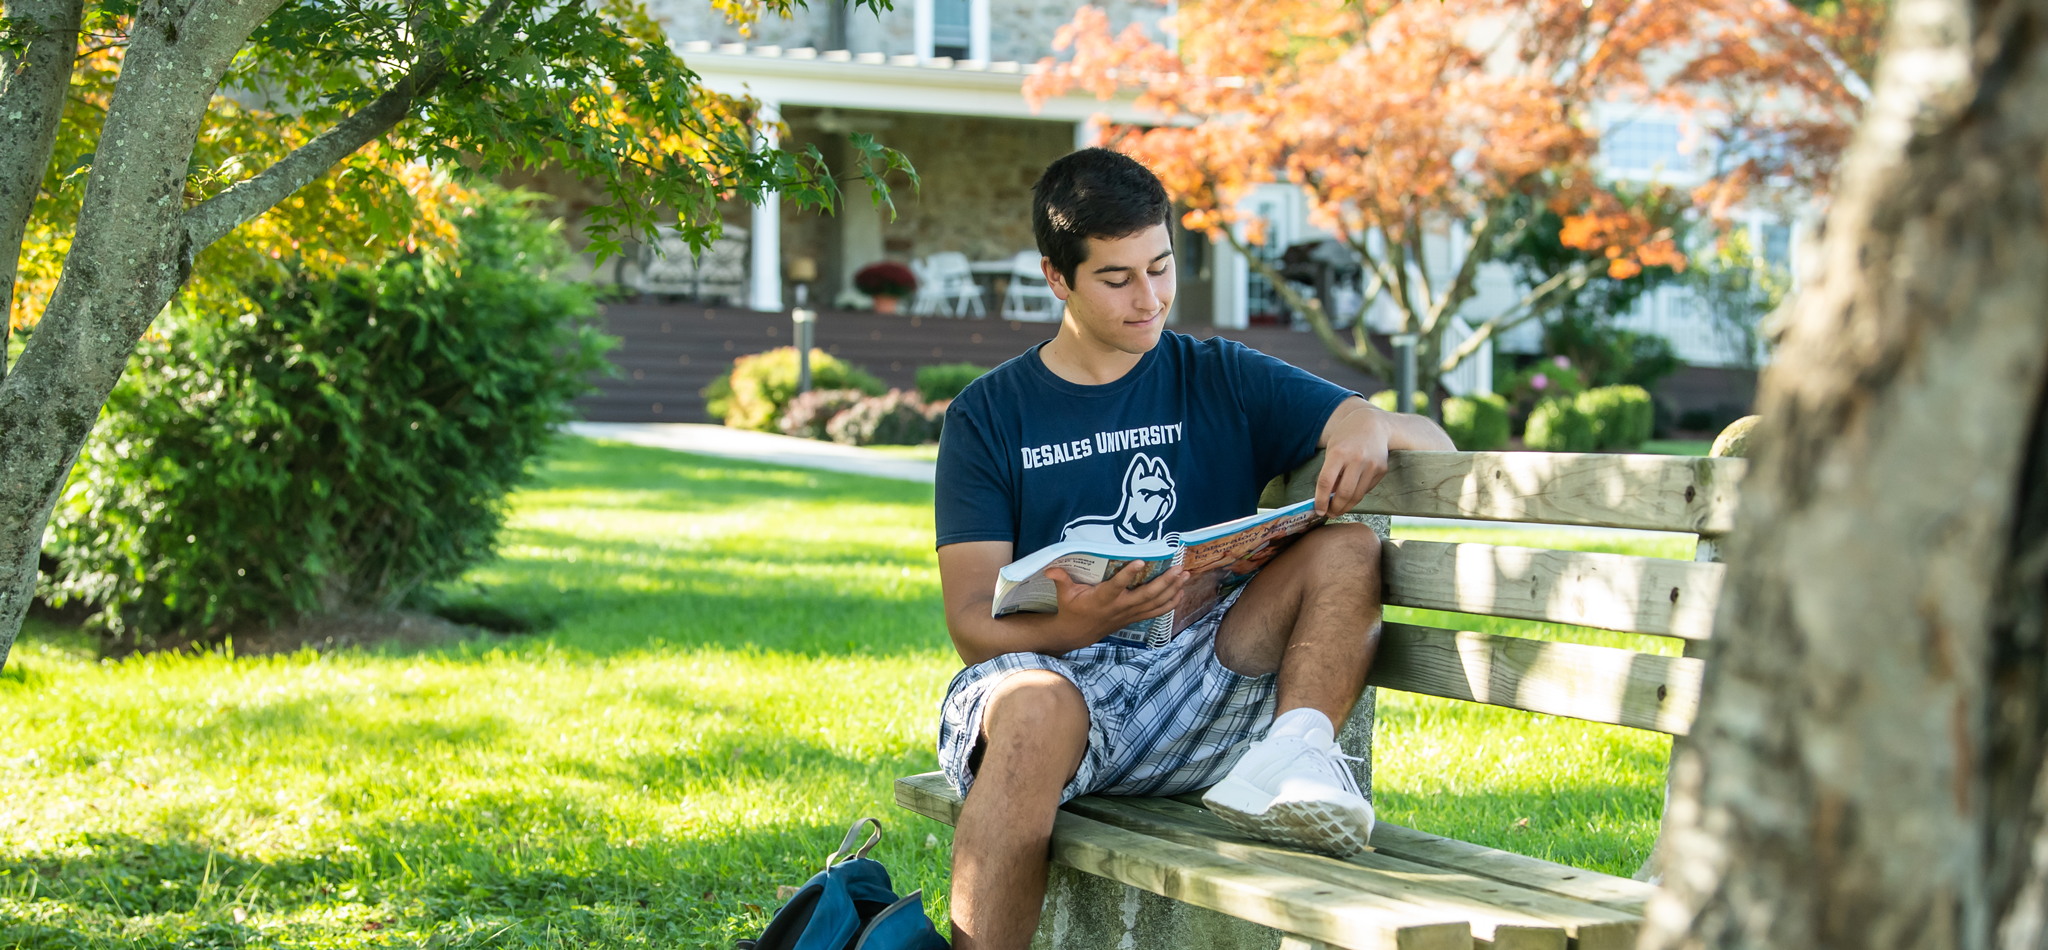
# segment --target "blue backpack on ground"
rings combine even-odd
[[[864,817],[852,825],[838,850],[828,857],[825,870],[814,876],[777,912],[759,939],[738,941],[736,950],[948,950],[948,943],[934,930],[924,911],[920,889],[898,900],[885,867],[866,856],[883,834],[879,820]],[[863,826],[874,825],[873,835],[855,851]]]

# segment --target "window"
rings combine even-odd
[[[1680,134],[1678,124],[1667,122],[1631,121],[1610,127],[1605,136],[1603,146],[1607,167],[1612,170],[1631,171],[1680,170],[1687,165],[1679,150]]]
[[[971,28],[971,0],[930,0],[932,5],[933,31],[932,55],[936,57],[950,57],[957,60],[970,58]]]
[[[1767,224],[1762,226],[1761,252],[1765,261],[1774,268],[1789,269],[1791,262],[1791,229],[1789,225],[1781,224]]]

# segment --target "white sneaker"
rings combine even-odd
[[[1204,794],[1203,803],[1213,812],[1247,835],[1341,857],[1359,853],[1367,846],[1374,824],[1374,811],[1360,791],[1346,761],[1352,761],[1327,734],[1316,729],[1310,737],[1288,736],[1263,739],[1252,744],[1224,779]]]

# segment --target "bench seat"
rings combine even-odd
[[[1498,950],[1623,950],[1634,947],[1643,907],[1656,887],[1635,880],[1578,869],[1382,823],[1375,826],[1371,851],[1345,859],[1300,852],[1242,836],[1189,795],[1172,798],[1085,796],[1068,803],[1057,817],[1053,839],[1053,863],[1298,936],[1298,947],[1326,946],[1362,950],[1461,950],[1490,946]],[[957,818],[961,799],[939,772],[903,777],[896,782],[896,801],[903,808],[952,826]]]

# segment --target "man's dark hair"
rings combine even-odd
[[[1077,267],[1086,259],[1088,238],[1113,239],[1126,237],[1169,221],[1172,207],[1162,183],[1148,168],[1128,156],[1105,148],[1095,147],[1076,151],[1051,163],[1033,187],[1032,222],[1037,248],[1073,287]]]

